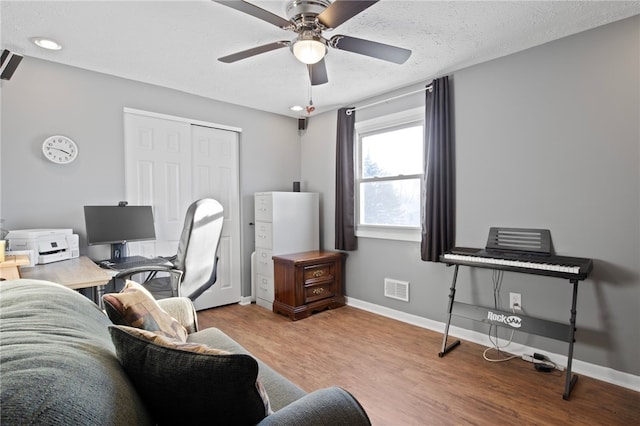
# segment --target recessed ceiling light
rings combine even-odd
[[[31,39],[33,43],[42,48],[50,50],[61,50],[62,46],[58,43],[55,41],[51,39],[40,37],[35,37]]]
[[[295,106],[291,106],[290,109],[292,111],[302,111],[304,108],[302,106],[296,105]]]

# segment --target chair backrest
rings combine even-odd
[[[186,215],[183,229],[174,263],[175,268],[183,271],[182,279],[178,286],[178,295],[194,300],[215,283],[217,274],[217,253],[223,225],[223,207],[219,202],[213,199],[208,198],[196,201],[189,206]]]

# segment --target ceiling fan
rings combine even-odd
[[[312,86],[329,82],[324,59],[328,47],[360,54],[399,64],[405,63],[411,54],[411,50],[363,39],[342,35],[335,35],[328,39],[322,36],[323,31],[335,28],[379,1],[378,0],[292,0],[287,5],[287,20],[246,1],[213,0],[216,2],[245,13],[284,29],[293,31],[297,36],[292,40],[277,41],[222,57],[217,60],[226,63],[232,63],[256,55],[285,47],[289,47],[298,60],[307,65]]]

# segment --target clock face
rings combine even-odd
[[[44,156],[51,161],[58,164],[64,164],[69,163],[76,159],[78,152],[78,148],[74,141],[67,137],[57,135],[59,136],[51,136],[44,141],[42,148]]]

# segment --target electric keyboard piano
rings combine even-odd
[[[572,257],[534,254],[519,252],[502,251],[472,248],[456,248],[443,254],[440,258],[441,262],[451,265],[455,264],[487,268],[562,278],[583,280],[587,278],[593,267],[593,263],[591,259]]]
[[[578,282],[587,278],[593,268],[593,260],[584,258],[551,255],[551,239],[549,230],[512,228],[490,228],[489,237],[485,249],[467,248],[455,248],[441,255],[440,261],[455,268],[449,296],[448,314],[440,358],[460,344],[459,339],[447,346],[447,341],[452,315],[503,327],[511,327],[519,331],[543,336],[569,343],[569,347],[566,372],[564,399],[568,399],[571,391],[578,377],[572,375],[571,371],[576,325],[576,309]],[[522,311],[512,312],[478,306],[455,301],[456,284],[459,266],[477,267],[554,277],[568,279],[573,286],[572,306],[569,324],[556,322],[522,315]]]

